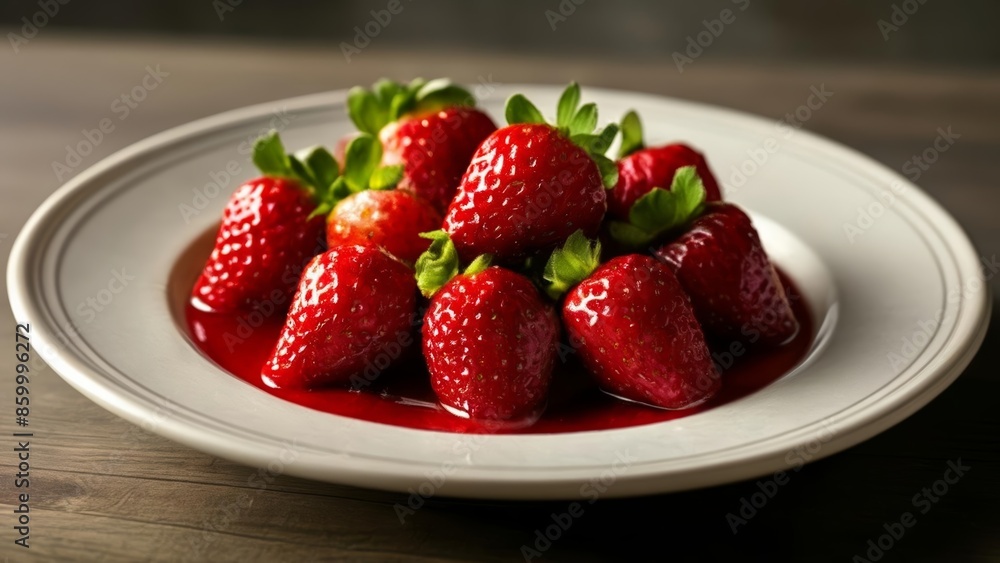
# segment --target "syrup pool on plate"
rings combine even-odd
[[[189,304],[185,309],[186,324],[193,341],[204,354],[229,373],[266,392],[305,407],[339,415],[375,422],[419,429],[467,433],[498,433],[497,429],[449,413],[438,404],[431,389],[427,372],[418,357],[403,358],[362,391],[334,388],[308,391],[275,389],[265,386],[260,379],[261,367],[273,349],[284,322],[284,312],[224,314],[206,312]],[[788,293],[793,310],[801,326],[796,336],[786,344],[775,348],[754,347],[751,334],[745,341],[708,342],[724,382],[719,392],[708,401],[694,408],[676,411],[663,410],[621,400],[601,392],[572,354],[557,364],[547,407],[538,420],[530,426],[502,429],[499,433],[560,433],[630,427],[681,418],[739,399],[761,389],[790,371],[806,357],[811,347],[813,328],[807,304],[801,294],[785,276],[781,276]]]

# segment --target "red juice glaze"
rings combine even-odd
[[[273,389],[264,385],[260,378],[261,368],[273,349],[284,321],[283,312],[226,315],[204,312],[189,304],[186,309],[186,320],[190,335],[198,348],[226,371],[268,393],[300,405],[325,412],[374,422],[419,429],[464,433],[559,433],[631,427],[685,417],[750,395],[778,379],[799,364],[810,351],[813,327],[808,307],[798,290],[782,275],[795,315],[801,326],[795,338],[782,346],[768,349],[754,347],[749,336],[742,342],[709,342],[723,379],[722,388],[713,398],[698,407],[677,411],[667,411],[618,399],[601,392],[570,352],[565,362],[558,362],[547,407],[537,422],[525,428],[502,429],[454,416],[446,411],[436,402],[425,366],[416,354],[386,371],[364,390],[328,389],[308,391]],[[738,352],[727,357],[729,349]]]

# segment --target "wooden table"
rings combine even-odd
[[[112,101],[138,84],[150,64],[170,74],[74,172],[151,133],[233,107],[372,81],[380,76],[449,75],[463,82],[564,82],[574,78],[585,84],[660,93],[719,104],[778,118],[803,103],[811,87],[824,85],[835,94],[805,127],[848,144],[896,169],[933,142],[937,128],[951,126],[962,138],[920,180],[920,184],[960,219],[987,258],[1000,250],[996,161],[1000,148],[1000,75],[994,72],[842,67],[762,67],[697,61],[679,75],[669,59],[636,62],[380,52],[373,46],[347,65],[337,48],[255,48],[215,44],[177,44],[69,39],[44,31],[18,54],[3,52],[0,143],[0,251],[5,259],[14,236],[33,209],[60,184],[50,163],[65,159],[66,147],[112,112]],[[519,560],[521,551],[566,503],[478,502],[435,499],[401,526],[392,507],[405,495],[331,485],[281,476],[260,491],[247,481],[258,470],[206,455],[141,430],[88,401],[49,370],[32,382],[31,550],[13,547],[13,479],[0,478],[0,552],[15,560],[174,561],[178,560],[425,559]],[[1000,425],[998,419],[1000,327],[995,322],[977,359],[957,382],[917,415],[868,442],[802,469],[734,535],[726,517],[760,489],[757,480],[680,494],[597,502],[543,555],[546,560],[636,559],[647,553],[662,559],[852,560],[905,511],[913,510],[912,497],[942,477],[951,459],[972,467],[881,560],[1000,561]],[[0,472],[16,473],[9,437],[0,456]],[[14,321],[3,307],[2,338],[11,343]],[[12,403],[13,384],[0,386],[3,405]],[[13,420],[2,420],[4,432],[14,431]]]

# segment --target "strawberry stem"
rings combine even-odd
[[[456,248],[447,233],[443,230],[439,230],[420,234],[421,237],[432,240],[430,247],[417,260],[415,264],[415,276],[418,288],[425,297],[430,298],[442,287],[459,272],[459,258]]]
[[[621,125],[622,139],[618,154],[619,160],[644,148],[643,133],[641,122],[639,117],[636,111],[631,110],[622,117]]]
[[[547,283],[543,290],[552,298],[557,300],[574,286],[587,278],[600,265],[601,245],[599,240],[588,240],[581,230],[577,230],[570,236],[562,247],[554,250],[546,263],[542,279]]]

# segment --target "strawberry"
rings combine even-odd
[[[614,258],[595,269],[600,251],[599,244],[591,245],[578,233],[569,239],[560,253],[554,253],[546,267],[545,277],[550,282],[549,291],[554,296],[571,286],[562,307],[562,318],[571,345],[577,349],[583,362],[604,390],[619,397],[666,409],[680,409],[692,407],[710,398],[720,388],[720,379],[688,297],[670,269],[649,256],[634,254]]]
[[[323,248],[323,219],[312,215],[331,175],[336,173],[337,166],[328,152],[321,148],[311,149],[299,157],[286,155],[278,135],[273,133],[259,139],[254,147],[253,160],[264,176],[245,183],[234,192],[226,206],[213,250],[192,291],[192,296],[205,307],[217,311],[230,311],[253,308],[262,302],[285,303],[293,291],[305,263]]]
[[[507,101],[506,116],[510,125],[493,133],[479,147],[461,181],[458,193],[445,214],[444,228],[449,234],[462,257],[467,259],[482,254],[492,254],[497,260],[508,261],[539,251],[551,250],[578,229],[596,235],[606,210],[605,188],[614,185],[617,172],[615,164],[602,154],[617,133],[617,125],[612,124],[595,134],[594,129],[598,119],[596,106],[591,103],[579,107],[580,89],[574,82],[565,90],[559,101],[556,125],[548,124],[534,105],[518,93]]]
[[[439,227],[442,220],[440,213],[429,203],[412,192],[398,189],[388,190],[370,190],[354,194],[336,204],[327,221],[327,243],[331,248],[344,244],[376,245],[411,265],[429,246],[429,240],[419,237],[420,233],[431,231]]]
[[[685,144],[677,143],[648,148],[643,145],[641,124],[635,111],[627,113],[621,122],[622,134],[622,143],[617,164],[619,172],[618,181],[608,195],[608,214],[621,221],[628,220],[629,212],[636,201],[656,187],[667,188],[671,186],[676,170],[686,166],[694,166],[704,185],[707,201],[717,201],[722,199],[719,186],[703,155]]]
[[[656,250],[655,254],[675,271],[682,285],[690,296],[696,313],[707,331],[724,338],[759,340],[767,344],[779,344],[792,338],[799,328],[783,288],[748,216],[734,204],[717,203],[708,205],[703,215],[696,219],[680,237]]]
[[[418,78],[406,86],[386,79],[377,82],[370,91],[356,86],[349,94],[348,103],[349,114],[359,130],[379,138],[384,150],[383,165],[403,165],[400,188],[412,191],[428,201],[440,212],[444,211],[453,198],[460,179],[478,145],[497,128],[490,117],[474,107],[474,98],[470,93],[447,80],[439,79],[426,82]]]
[[[273,388],[314,388],[331,384],[346,384],[359,377],[368,377],[372,366],[385,369],[378,361],[391,347],[411,342],[416,306],[416,286],[411,268],[375,246],[343,245],[315,257],[304,270],[284,326],[273,353],[262,369],[262,382]]]
[[[319,208],[320,214],[333,207],[327,218],[327,244],[331,248],[344,244],[359,244],[379,246],[411,265],[429,246],[429,241],[420,237],[420,233],[437,229],[441,223],[441,215],[431,204],[413,192],[394,188],[402,175],[402,166],[378,166],[383,157],[380,143],[369,134],[360,134],[351,140],[345,149],[343,174],[333,182],[326,201]]]
[[[657,247],[654,243],[682,231],[705,209],[706,190],[694,166],[685,166],[677,170],[668,189],[656,187],[638,199],[631,207],[627,221],[611,221],[607,223],[609,237],[621,248],[651,250]]]
[[[538,291],[529,279],[508,269],[490,265],[489,256],[478,257],[463,273],[458,274],[458,257],[454,245],[443,231],[427,234],[435,241],[417,263],[418,287],[431,299],[422,330],[424,355],[430,374],[432,387],[443,407],[458,416],[511,425],[531,424],[540,415],[546,399],[555,362],[559,332],[559,325],[553,308],[542,300]]]

